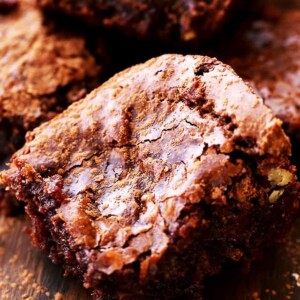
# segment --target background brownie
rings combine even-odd
[[[121,295],[131,299],[200,299],[200,286],[204,276],[218,272],[223,263],[230,261],[252,261],[262,248],[272,243],[284,233],[293,219],[298,203],[295,170],[289,163],[290,142],[281,128],[281,123],[244,82],[229,67],[214,59],[198,56],[164,55],[121,72],[91,93],[83,100],[75,103],[60,115],[29,133],[24,147],[13,156],[9,171],[2,172],[1,179],[27,205],[26,210],[32,220],[32,242],[48,253],[53,262],[64,265],[66,272],[82,277],[85,287],[95,289],[95,299],[113,299]]]
[[[18,0],[0,0],[0,14],[3,14],[8,13],[14,9],[18,6]]]
[[[42,6],[53,10],[62,12],[72,16],[79,17],[89,23],[95,25],[99,25],[105,28],[116,29],[128,36],[165,41],[187,41],[210,38],[212,34],[219,30],[225,19],[235,5],[240,2],[245,2],[238,0],[217,0],[213,1],[203,0],[193,0],[189,1],[179,0],[168,1],[152,0],[133,1],[123,0],[82,0],[78,1],[60,0],[38,0]],[[247,4],[248,8],[251,5]]]
[[[296,8],[300,8],[300,4],[299,0],[272,0],[271,2],[276,5],[280,7],[282,9],[291,9],[291,8],[295,9]]]
[[[282,119],[284,128],[289,136],[294,139],[299,140],[300,136],[300,82],[299,78],[300,74],[300,10],[294,10],[270,15],[246,25],[241,32],[236,35],[234,49],[231,50],[226,62],[232,66],[243,79],[247,80],[262,97],[266,105],[270,107],[278,118]]]
[[[85,40],[79,36],[73,36],[67,33],[60,32],[58,33],[52,32],[52,26],[47,27],[43,25],[43,19],[41,13],[35,6],[35,1],[25,0],[20,2],[19,8],[7,15],[0,16],[0,66],[1,70],[0,77],[0,131],[4,128],[9,131],[9,138],[19,135],[20,131],[31,129],[42,121],[52,118],[54,114],[68,104],[84,96],[90,83],[99,74],[99,67],[90,53],[85,47]]]
[[[55,26],[53,22],[47,20],[45,26],[43,17],[34,0],[24,0],[17,2],[1,2],[0,9],[0,119],[0,158],[1,162],[23,144],[25,132],[32,129],[40,123],[50,119],[71,103],[81,98],[91,89],[97,85],[100,68],[92,55],[86,48],[85,38],[70,32],[63,32]],[[12,6],[10,11],[3,9],[5,3]],[[0,203],[2,198],[0,194]]]

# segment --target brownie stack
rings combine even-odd
[[[48,253],[54,263],[62,265],[66,273],[80,277],[85,287],[91,289],[94,299],[202,299],[203,279],[219,272],[229,261],[250,263],[258,257],[264,248],[281,239],[288,230],[298,212],[299,190],[295,168],[291,163],[291,142],[282,128],[282,123],[288,134],[297,140],[297,105],[296,88],[297,60],[298,50],[297,27],[290,36],[283,30],[298,22],[299,16],[296,12],[278,16],[270,21],[252,23],[258,33],[249,28],[241,34],[255,50],[247,52],[236,46],[224,59],[237,69],[242,78],[252,82],[254,89],[240,78],[230,66],[208,56],[194,55],[165,54],[129,68],[117,74],[85,96],[100,80],[99,43],[87,42],[93,32],[97,39],[113,28],[125,39],[129,36],[141,41],[152,40],[154,44],[171,40],[182,43],[212,39],[238,8],[242,1],[69,1],[39,0],[40,9],[34,1],[0,1],[0,29],[0,67],[0,105],[1,153],[3,161],[25,142],[24,146],[12,155],[7,168],[0,173],[3,199],[10,198],[8,192],[26,205],[26,212],[32,220],[31,243]],[[63,26],[65,17],[69,20],[68,30]],[[84,22],[83,30],[78,31],[78,22]],[[277,41],[276,37],[282,34],[283,38]],[[274,76],[281,72],[284,76]]]

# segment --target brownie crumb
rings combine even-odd
[[[54,296],[54,300],[63,300],[63,295],[59,292],[57,292]]]
[[[15,289],[19,289],[23,293],[21,297],[24,299],[35,299],[39,296],[44,294],[47,298],[51,296],[50,292],[39,284],[35,279],[35,275],[23,266],[20,265],[19,272],[15,273],[13,277],[5,274],[4,270],[0,268],[0,280],[1,296],[5,299],[9,299],[11,288]],[[15,254],[9,261],[11,265],[17,263],[17,258]],[[31,295],[28,294],[28,289],[32,287],[33,289],[33,294]]]

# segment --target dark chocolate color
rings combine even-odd
[[[18,7],[19,1],[17,0],[0,0],[0,14],[5,14],[10,12]]]
[[[114,28],[121,31],[126,35],[149,39],[169,40],[188,41],[211,38],[209,37],[220,28],[228,12],[234,3],[240,1],[232,0],[216,0],[212,1],[204,0],[169,0],[165,1],[157,0],[141,0],[137,1],[119,0],[82,0],[78,1],[60,0],[38,0],[42,6],[53,10],[60,11],[69,15],[79,17],[89,23],[95,25],[100,25],[105,28]]]

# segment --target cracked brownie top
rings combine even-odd
[[[99,67],[86,47],[84,38],[77,35],[71,35],[65,32],[56,32],[53,28],[50,21],[45,25],[41,12],[36,7],[36,0],[22,0],[18,1],[4,1],[2,5],[19,4],[13,6],[13,10],[1,16],[1,4],[0,8],[0,86],[0,121],[12,124],[18,128],[31,129],[42,121],[49,120],[57,112],[58,108],[81,98],[86,94],[89,82],[96,77],[99,72]],[[5,125],[7,131],[10,131],[9,126]],[[12,130],[11,135],[17,134]]]
[[[188,240],[190,233],[205,225],[199,204],[205,202],[210,205],[227,207],[228,202],[233,201],[242,210],[250,210],[256,200],[262,206],[274,205],[289,185],[295,183],[295,176],[289,166],[290,142],[281,128],[281,123],[244,82],[234,72],[231,68],[214,59],[198,56],[164,55],[131,68],[118,74],[90,94],[83,100],[75,103],[60,115],[27,135],[27,143],[11,160],[10,170],[2,174],[2,180],[9,184],[19,198],[42,207],[39,212],[46,211],[50,204],[56,208],[50,222],[61,220],[70,236],[68,244],[74,251],[78,251],[77,260],[83,265],[86,287],[93,286],[98,279],[126,268],[134,262],[139,260],[139,277],[142,279],[156,272],[155,266],[170,246],[176,242],[178,248],[185,247],[178,240]]]
[[[5,160],[24,143],[26,131],[30,130],[53,117],[73,102],[79,100],[98,84],[101,67],[87,48],[85,37],[58,26],[52,19],[43,19],[42,13],[36,6],[36,0],[0,0],[0,138],[0,163],[4,164]],[[0,203],[6,205],[4,196],[0,196]],[[5,195],[1,184],[0,191],[1,195]]]

